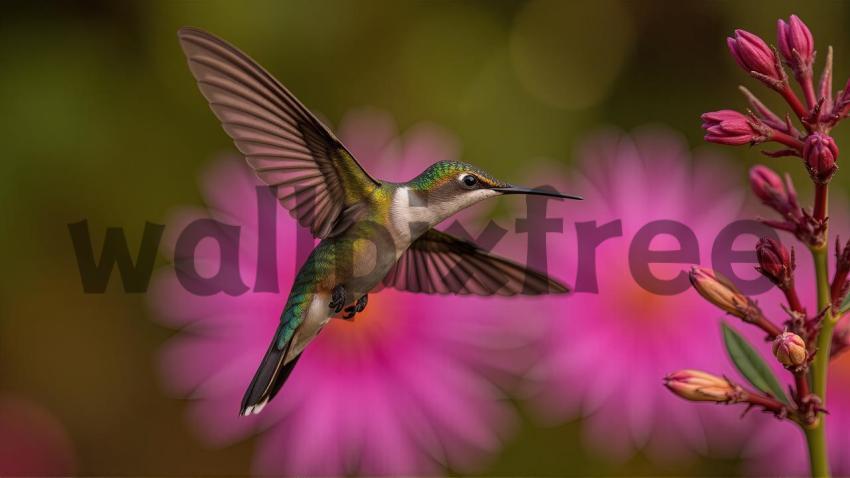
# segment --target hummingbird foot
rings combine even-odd
[[[365,308],[368,302],[368,294],[362,296],[357,300],[355,304],[344,309],[346,313],[342,318],[346,320],[353,320],[353,317],[358,313],[362,312]]]
[[[346,298],[345,288],[341,284],[334,287],[331,292],[331,299],[329,303],[329,308],[333,310],[335,314],[339,313],[343,310],[345,303],[345,296]]]

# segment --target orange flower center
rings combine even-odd
[[[372,343],[386,339],[387,334],[395,328],[401,318],[398,313],[402,308],[398,296],[392,293],[381,292],[369,295],[367,307],[361,312],[356,314],[353,320],[342,320],[338,318],[334,318],[326,325],[321,333],[323,342],[344,354],[346,350],[354,352],[366,348]]]

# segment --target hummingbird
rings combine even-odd
[[[365,171],[337,137],[271,74],[235,46],[203,30],[184,26],[177,35],[199,89],[223,127],[261,181],[270,186],[281,203],[299,223],[320,240],[298,272],[282,312],[279,325],[241,402],[240,415],[258,414],[281,389],[305,349],[332,317],[350,320],[367,306],[369,293],[383,286],[416,293],[491,296],[562,294],[570,291],[566,285],[510,260],[492,254],[472,243],[433,228],[455,213],[485,199],[512,194],[540,195],[570,199],[582,199],[550,190],[519,187],[497,179],[477,167],[458,161],[438,161],[411,180],[401,183],[379,180]]]

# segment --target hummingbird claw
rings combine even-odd
[[[345,296],[346,296],[344,287],[340,284],[335,287],[332,291],[331,301],[329,302],[329,306],[334,312],[338,314],[343,310],[345,303]]]
[[[355,312],[358,313],[362,312],[365,309],[368,302],[368,294],[362,296],[356,301],[355,308]]]
[[[368,295],[364,295],[358,299],[354,305],[345,308],[346,315],[340,317],[345,320],[353,320],[353,317],[358,313],[362,312],[365,308],[368,302]]]

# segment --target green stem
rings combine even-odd
[[[813,248],[812,252],[814,260],[817,285],[818,307],[818,312],[826,310],[822,322],[822,326],[817,338],[817,349],[812,366],[813,380],[813,392],[825,401],[827,374],[834,324],[831,311],[831,294],[828,277],[826,245],[822,247]]]
[[[818,303],[818,311],[825,311],[822,323],[822,327],[817,338],[817,350],[810,368],[812,375],[812,392],[823,401],[823,406],[826,407],[826,395],[827,375],[833,331],[835,323],[832,316],[826,241],[823,245],[811,248],[815,267]],[[811,473],[812,477],[826,477],[830,475],[824,426],[825,416],[821,414],[814,425],[805,429],[810,459]]]
[[[812,477],[830,477],[828,458],[827,460],[826,449],[825,436],[823,432],[823,420],[821,419],[815,428],[808,428],[804,429],[807,442],[810,459],[810,468]]]

